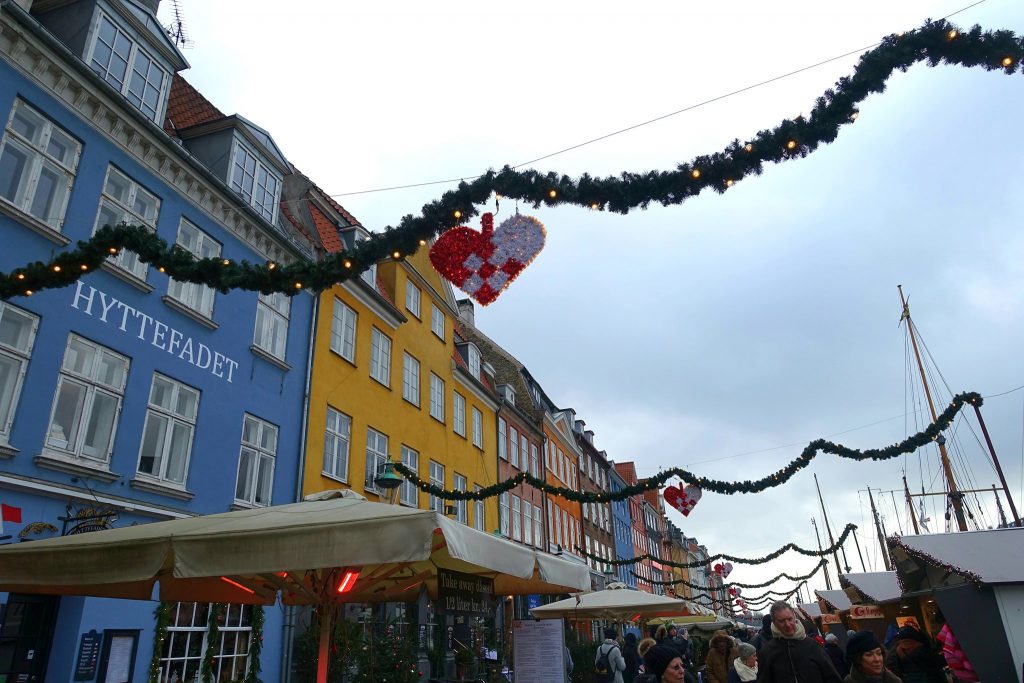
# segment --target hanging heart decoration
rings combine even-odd
[[[727,578],[733,569],[733,565],[727,561],[723,566],[723,572],[722,574],[723,578]]]
[[[536,257],[545,245],[546,233],[543,224],[533,217],[517,214],[505,220],[494,230],[492,213],[484,213],[481,220],[482,230],[478,232],[464,225],[445,231],[430,249],[429,258],[437,272],[484,307],[493,302]]]
[[[736,588],[731,586],[728,590],[730,596],[734,597],[738,597],[738,592]]]
[[[689,484],[680,489],[678,486],[671,486],[667,487],[663,495],[667,503],[672,507],[680,512],[685,516],[688,516],[701,497],[702,493],[701,489],[695,485]]]
[[[724,571],[724,566],[722,563],[718,563],[713,566],[713,571],[720,576],[722,576]]]

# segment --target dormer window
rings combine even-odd
[[[481,374],[481,354],[474,344],[470,343],[467,347],[468,365],[470,373],[475,379],[479,379]]]
[[[245,200],[271,223],[276,222],[278,201],[282,179],[260,161],[253,151],[236,139],[234,143],[231,183],[231,187],[242,196]]]
[[[164,108],[165,94],[169,81],[169,73],[128,34],[103,12],[99,12],[90,57],[87,61],[93,70],[104,79],[150,119],[159,123]]]

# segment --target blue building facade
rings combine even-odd
[[[4,504],[3,544],[87,531],[294,501],[297,494],[314,295],[268,296],[246,291],[217,292],[198,284],[178,282],[122,252],[71,286],[0,301],[0,503]],[[158,0],[91,0],[36,4],[20,0],[0,5],[0,113],[5,124],[0,149],[0,273],[52,257],[105,224],[145,225],[165,240],[202,257],[285,263],[318,256],[316,244],[279,217],[280,188],[292,168],[265,131],[237,115],[190,127],[174,117],[189,110],[174,98],[186,62],[155,20]],[[155,602],[0,594],[0,681],[103,680],[104,671],[120,680],[147,681],[153,647]],[[230,606],[222,616],[218,642],[207,642],[208,605],[172,604],[171,624],[160,659],[161,680],[193,680],[207,649],[214,649],[217,680],[242,680],[253,634],[251,607]],[[261,661],[265,680],[278,680],[283,626],[280,611],[267,608]],[[98,653],[91,672],[75,672],[83,651],[95,644]]]
[[[615,560],[626,560],[634,558],[634,547],[632,539],[632,523],[630,515],[628,500],[611,501]],[[632,565],[625,564],[616,566],[618,580],[632,588],[637,588],[636,578],[632,572]],[[616,493],[625,489],[626,483],[613,466],[612,466],[608,471],[609,486],[612,493]]]

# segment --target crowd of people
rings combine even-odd
[[[764,618],[762,629],[752,637],[743,629],[730,636],[726,631],[718,631],[710,638],[698,679],[699,654],[686,628],[669,625],[659,626],[652,636],[640,640],[630,632],[619,645],[614,628],[605,629],[605,639],[598,648],[595,659],[601,683],[779,683],[948,683],[947,670],[956,682],[974,683],[978,681],[947,625],[942,628],[935,644],[920,630],[911,625],[891,629],[882,645],[873,631],[847,631],[845,649],[835,633],[822,636],[810,624],[806,625],[788,603],[776,602]]]

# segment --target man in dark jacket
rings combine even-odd
[[[807,637],[802,624],[797,618],[789,604],[780,601],[773,604],[770,611],[772,639],[762,647],[758,654],[758,683],[841,683],[841,679],[822,647],[812,639]]]
[[[772,620],[770,614],[767,614],[762,617],[762,628],[754,638],[749,642],[760,652],[761,648],[772,639],[771,626]]]

